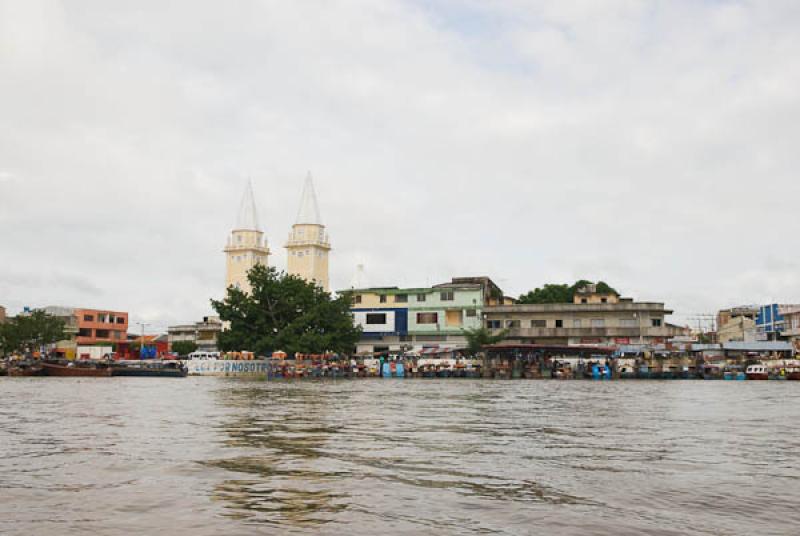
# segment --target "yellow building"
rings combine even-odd
[[[268,265],[269,248],[263,232],[260,230],[251,182],[248,182],[242,201],[236,228],[231,232],[224,250],[226,257],[226,289],[231,286],[250,292],[250,285],[247,278],[248,271],[257,264]]]
[[[285,246],[287,250],[287,273],[298,276],[308,281],[315,281],[323,290],[329,291],[329,266],[328,259],[331,248],[325,228],[321,221],[312,179],[310,173],[306,177],[297,218]]]

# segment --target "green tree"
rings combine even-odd
[[[256,265],[247,275],[252,290],[249,294],[229,286],[225,300],[212,300],[212,305],[223,321],[230,322],[230,329],[220,333],[218,343],[222,351],[248,350],[262,355],[281,350],[292,356],[295,352],[320,354],[325,352],[350,353],[360,337],[361,329],[354,326],[350,310],[351,298],[347,293],[334,298],[315,284],[307,282],[301,278],[278,271],[274,268]]]
[[[42,311],[36,310],[29,314],[19,315],[0,325],[0,346],[5,356],[9,353],[31,351],[37,350],[43,346],[54,343],[65,338],[64,333],[64,321]]]
[[[587,280],[580,280],[571,285],[563,284],[545,284],[542,288],[537,288],[519,297],[519,303],[524,304],[570,303],[572,303],[575,295],[578,290],[588,285],[595,284],[591,281]],[[598,293],[610,293],[619,294],[616,290],[603,281],[599,281],[596,285]]]
[[[197,350],[198,346],[195,342],[191,341],[176,341],[171,344],[172,351],[176,353],[180,356],[185,356]]]
[[[503,330],[496,334],[492,334],[490,330],[483,326],[474,328],[461,330],[463,333],[467,340],[467,350],[470,355],[474,356],[481,352],[483,347],[489,345],[498,343],[505,339],[508,333],[508,330]]]

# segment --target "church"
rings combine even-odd
[[[325,227],[321,220],[312,178],[309,172],[305,180],[297,216],[284,246],[287,250],[287,273],[298,276],[310,282],[314,282],[324,290],[329,291],[329,270],[328,257],[331,247]],[[226,288],[233,286],[249,293],[250,287],[247,277],[249,270],[257,264],[269,266],[270,249],[259,222],[252,185],[248,182],[241,203],[236,226],[231,232],[224,250],[226,257]]]

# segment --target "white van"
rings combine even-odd
[[[188,360],[216,360],[220,359],[220,352],[212,352],[197,351],[190,353],[187,357]]]

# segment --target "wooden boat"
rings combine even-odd
[[[788,368],[786,371],[786,380],[800,381],[800,367],[794,367],[792,368]]]
[[[747,366],[745,373],[747,380],[768,380],[769,376],[767,368],[764,365],[758,364]]]
[[[73,362],[67,364],[47,363],[42,364],[45,376],[70,377],[110,377],[112,374],[112,369],[105,364],[77,364]]]
[[[136,377],[187,377],[189,368],[176,361],[162,363],[158,362],[154,363],[150,362],[114,364],[111,368],[111,376]]]
[[[37,362],[33,362],[23,361],[24,362],[9,363],[6,370],[8,376],[15,377],[43,376],[44,372],[41,364]]]

